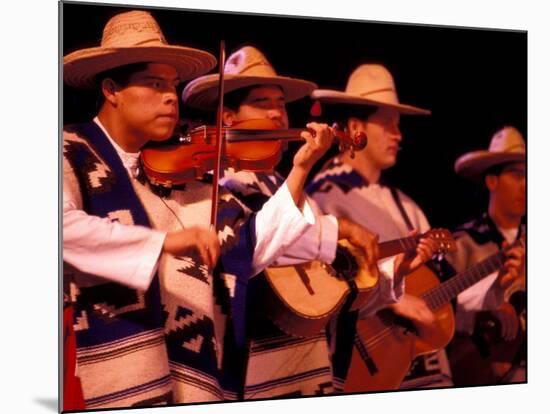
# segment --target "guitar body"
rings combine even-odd
[[[262,293],[264,298],[263,309],[266,314],[280,329],[289,334],[300,337],[305,337],[315,335],[324,328],[331,316],[341,308],[351,292],[350,283],[350,278],[357,287],[357,294],[352,307],[358,308],[368,301],[370,294],[378,281],[378,269],[368,269],[364,256],[359,250],[345,241],[340,241],[339,246],[339,252],[334,264],[340,270],[336,271],[332,266],[317,261],[313,261],[302,265],[290,266],[271,267],[265,270],[266,284]]]
[[[427,329],[415,326],[410,322],[397,316],[389,310],[383,310],[369,318],[357,321],[357,333],[353,349],[351,362],[343,392],[367,392],[398,389],[412,362],[417,356],[437,351],[447,345],[453,337],[454,331],[454,317],[452,305],[448,303],[434,310],[436,325]],[[405,288],[406,293],[416,296],[420,296],[440,284],[439,279],[431,270],[423,266],[406,277]]]
[[[292,266],[270,267],[264,271],[266,285],[262,293],[264,300],[262,305],[264,313],[282,330],[288,334],[300,337],[313,336],[323,329],[332,315],[340,309],[349,293],[349,288],[346,282],[332,275],[322,262],[314,261],[304,265]]]

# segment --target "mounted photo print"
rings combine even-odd
[[[60,405],[63,412],[328,396],[527,383],[526,254],[527,31],[519,31],[163,8],[63,1],[59,4],[62,87],[60,149],[63,177],[60,374]]]

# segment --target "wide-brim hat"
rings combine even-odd
[[[316,89],[311,95],[312,98],[322,103],[337,104],[362,105],[391,108],[397,110],[400,114],[417,115],[430,115],[431,111],[399,102],[395,86],[394,80],[390,72],[384,66],[376,64],[363,64],[354,70],[348,80],[346,88],[344,92],[336,90],[324,89]]]
[[[150,13],[143,11],[131,11],[118,14],[111,18],[105,26],[100,46],[78,50],[69,54],[64,57],[63,77],[66,84],[78,88],[94,88],[96,75],[105,71],[129,64],[144,62],[168,64],[177,70],[180,80],[187,80],[203,74],[212,69],[217,63],[216,58],[208,52],[188,47],[172,45],[167,43],[159,26]]]
[[[476,180],[482,178],[485,172],[492,167],[503,164],[518,162],[525,162],[526,156],[526,147],[524,139],[520,132],[515,127],[505,127],[493,135],[488,150],[481,150],[469,152],[459,157],[456,161],[454,167],[457,174],[464,177]]]
[[[278,75],[263,53],[251,46],[247,46],[240,49],[229,56],[224,68],[224,93],[250,86],[263,85],[273,85],[281,87],[287,103],[309,95],[317,86],[314,82]],[[182,94],[183,102],[189,106],[205,110],[215,109],[218,98],[219,74],[210,74],[191,81],[185,88]]]

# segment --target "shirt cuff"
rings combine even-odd
[[[395,255],[394,257],[382,260],[378,262],[378,266],[380,275],[376,289],[373,293],[372,300],[367,303],[359,312],[359,319],[365,319],[373,315],[378,311],[398,302],[402,297],[404,293],[404,281],[402,281],[396,286],[394,282],[393,273],[393,268],[395,259]]]
[[[158,269],[159,265],[159,261],[166,235],[167,233],[155,230],[151,230],[151,234],[143,249],[144,253],[139,263],[131,280],[131,285],[137,289],[144,291],[148,289],[150,284]]]
[[[336,252],[338,237],[338,222],[335,216],[329,215],[317,216],[319,224],[319,242],[320,246],[319,253],[319,261],[326,263],[332,263],[336,256]]]

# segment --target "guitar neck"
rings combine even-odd
[[[499,251],[479,263],[456,275],[450,279],[425,293],[422,297],[426,302],[430,309],[436,309],[448,303],[460,293],[481,280],[485,277],[501,268],[505,260],[505,252]]]
[[[379,259],[390,257],[398,254],[415,250],[418,244],[418,240],[414,237],[404,237],[406,238],[397,239],[384,242],[378,244],[379,250]]]

